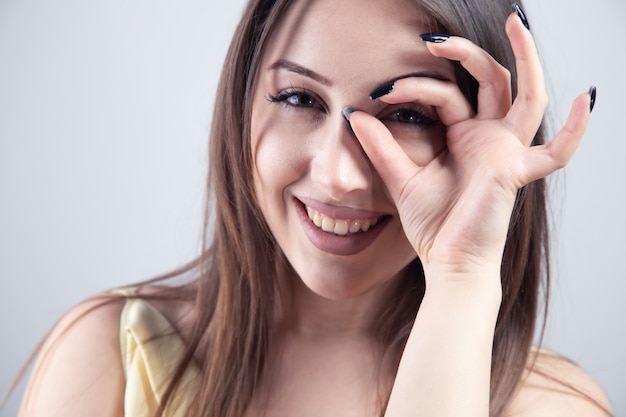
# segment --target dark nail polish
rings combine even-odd
[[[425,33],[420,35],[420,38],[424,41],[434,43],[442,43],[449,39],[450,36],[448,35],[436,33]]]
[[[354,135],[354,132],[351,125],[349,118],[351,113],[352,113],[356,110],[353,107],[350,106],[346,107],[342,110],[342,115],[351,133]]]
[[[515,11],[522,22],[526,29],[530,30],[529,24],[526,15],[521,6],[519,3],[514,3],[511,8]]]
[[[388,94],[393,90],[395,86],[395,82],[391,82],[383,85],[377,88],[369,94],[369,98],[370,100],[374,100],[379,98]]]
[[[590,100],[590,112],[592,112],[595,105],[596,97],[596,90],[597,90],[596,86],[591,86],[589,90]]]

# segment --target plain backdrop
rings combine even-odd
[[[145,279],[173,268],[196,256],[200,237],[207,140],[214,93],[223,57],[244,1],[153,0],[109,1],[83,0],[0,0],[0,392],[4,392],[39,340],[68,308],[90,295],[124,284]],[[593,84],[598,86],[598,101],[585,140],[568,167],[553,178],[554,268],[555,283],[544,345],[576,361],[600,382],[610,397],[616,415],[626,415],[626,281],[623,270],[626,247],[626,175],[623,101],[626,91],[623,80],[626,3],[621,0],[531,0],[525,7],[547,69],[554,119],[562,124],[572,99]],[[16,415],[22,384],[1,415]]]

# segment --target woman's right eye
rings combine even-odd
[[[282,91],[275,95],[269,95],[268,98],[270,102],[275,103],[281,103],[288,106],[298,108],[322,108],[321,104],[318,101],[313,95],[305,91],[291,90]]]

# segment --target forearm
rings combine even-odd
[[[483,277],[477,279],[440,281],[428,287],[404,351],[385,417],[431,416],[444,417],[488,417],[492,347],[495,325],[501,299],[499,277]]]

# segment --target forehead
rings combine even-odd
[[[371,76],[377,80],[389,73],[410,73],[416,70],[431,70],[441,73],[445,78],[454,79],[453,66],[446,60],[433,57],[419,38],[420,33],[438,31],[435,22],[412,0],[296,0],[275,30],[266,50],[262,66],[265,70],[279,59],[288,59],[322,74],[332,80],[345,81]]]

